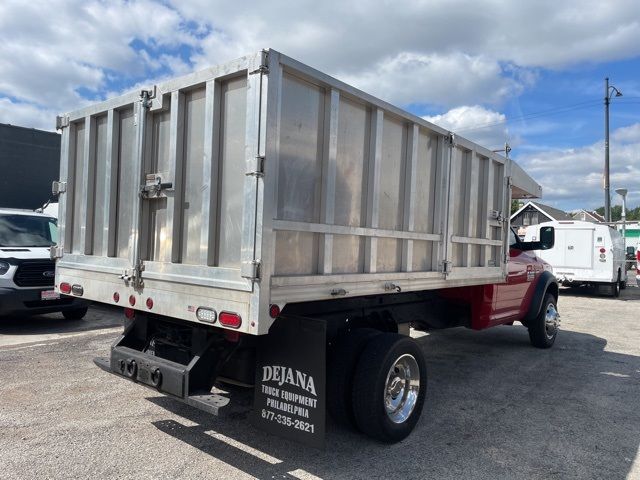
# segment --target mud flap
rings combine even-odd
[[[326,412],[326,323],[320,320],[297,317],[279,317],[272,326],[268,334],[261,337],[258,344],[253,420],[254,424],[267,432],[315,447],[322,448],[324,444]]]

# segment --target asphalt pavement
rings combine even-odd
[[[563,328],[552,350],[531,348],[524,326],[498,327],[478,333],[460,328],[418,335],[429,365],[429,383],[426,406],[414,433],[403,442],[386,446],[339,427],[329,420],[326,447],[320,451],[269,435],[253,427],[248,419],[250,396],[237,391],[238,407],[217,418],[99,370],[91,360],[96,356],[107,356],[110,345],[123,327],[119,310],[92,307],[84,321],[67,321],[57,314],[28,318],[0,319],[0,479],[88,478],[185,479],[299,478],[304,479],[547,478],[640,479],[640,289],[629,286],[618,300],[579,290],[563,290],[559,304]]]

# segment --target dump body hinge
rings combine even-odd
[[[56,116],[56,130],[60,130],[69,126],[70,121],[68,116]]]
[[[262,54],[261,65],[256,69],[250,72],[249,71],[249,75],[260,74],[269,74],[268,61],[268,51],[264,50],[263,49]]]
[[[56,245],[54,245],[50,247],[50,260],[54,260],[58,258],[62,258],[63,254],[63,250],[62,246]]]
[[[260,74],[269,74],[269,69],[267,65],[261,65],[258,68],[250,72],[249,75]]]
[[[253,160],[249,171],[244,175],[248,176],[263,177],[264,175],[264,166],[265,156],[256,156]]]
[[[242,262],[241,266],[241,270],[240,272],[242,277],[249,279],[254,281],[259,280],[260,270],[260,260],[253,260],[249,261]]]
[[[397,284],[390,282],[384,284],[384,290],[387,291],[394,291],[398,293],[399,293],[402,291],[401,287]]]
[[[450,274],[452,271],[452,262],[446,260],[442,262],[441,268],[441,272],[445,274],[446,275]]]
[[[346,296],[349,292],[346,290],[342,288],[337,288],[339,289],[333,289],[330,291],[330,295],[335,297],[338,296]]]
[[[53,181],[52,184],[52,194],[55,195],[66,192],[67,188],[67,183],[63,181]]]
[[[141,90],[140,96],[141,98],[142,106],[146,108],[150,108],[152,103],[151,100],[155,97],[156,93],[156,89],[154,88],[151,90]]]
[[[450,146],[454,146],[455,144],[455,135],[453,132],[449,132],[447,136],[447,141]]]

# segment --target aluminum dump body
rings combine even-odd
[[[151,87],[147,92],[134,92],[59,117],[62,139],[60,214],[61,237],[56,281],[82,285],[85,299],[127,306],[164,315],[196,322],[199,307],[241,315],[240,331],[264,335],[270,326],[269,305],[318,300],[500,282],[506,273],[505,252],[511,192],[518,197],[540,197],[540,186],[512,161],[270,49]]]

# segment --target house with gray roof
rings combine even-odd
[[[575,220],[569,214],[561,210],[537,202],[529,201],[511,216],[511,224],[516,230],[519,237],[524,237],[526,227],[549,221],[570,221]]]

